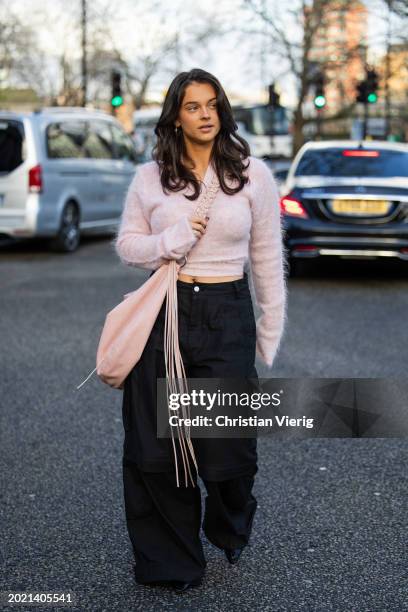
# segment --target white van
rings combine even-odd
[[[119,222],[127,189],[134,175],[137,158],[133,142],[116,120],[105,112],[78,108],[60,108],[47,108],[31,113],[17,113],[0,110],[0,235],[17,238],[36,237],[49,237],[52,249],[71,253],[78,247],[81,233],[111,231]]]

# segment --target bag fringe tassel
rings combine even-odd
[[[164,350],[166,371],[166,388],[169,416],[170,418],[170,410],[169,406],[170,394],[175,393],[179,394],[184,393],[188,393],[188,384],[184,366],[179,346],[178,325],[178,309],[177,290],[178,268],[176,261],[172,260],[169,266],[169,273],[167,293],[164,334],[165,342]],[[177,425],[178,438],[183,462],[185,481],[185,486],[188,487],[187,475],[187,471],[194,488],[196,486],[191,473],[189,460],[186,445],[190,451],[191,457],[198,475],[198,468],[190,433],[190,426],[184,425],[185,420],[183,420],[183,426]],[[177,454],[174,438],[173,427],[171,427],[172,442],[175,460],[177,487],[180,487],[179,480]],[[190,407],[182,406],[182,413],[183,419],[190,417]]]

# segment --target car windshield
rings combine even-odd
[[[315,175],[333,177],[408,177],[408,152],[377,149],[342,148],[330,148],[306,151],[302,157],[295,171],[295,176],[310,176]]]

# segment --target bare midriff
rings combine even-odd
[[[202,283],[213,283],[228,282],[238,280],[244,277],[242,276],[221,276],[215,277],[195,276],[187,275],[179,273],[178,276],[178,280],[189,283],[193,283],[197,282]]]

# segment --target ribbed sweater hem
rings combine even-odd
[[[235,263],[221,262],[217,266],[217,262],[207,263],[188,263],[180,269],[180,273],[193,276],[211,276],[215,277],[220,276],[228,276],[243,275],[244,267],[242,263]]]

